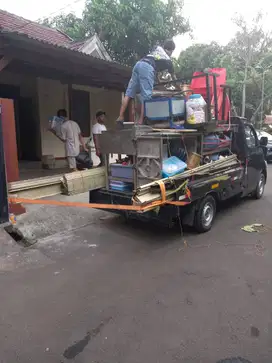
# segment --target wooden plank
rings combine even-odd
[[[10,193],[16,193],[23,190],[35,189],[36,188],[45,187],[49,185],[57,184],[61,184],[62,182],[63,175],[59,174],[59,175],[50,176],[46,177],[36,178],[14,182],[9,183],[8,188]]]
[[[105,187],[106,183],[105,173],[105,169],[106,168],[102,167],[81,171],[65,174],[63,178],[64,180],[64,194],[70,195],[77,194],[90,191],[90,190],[94,190],[99,189]]]
[[[26,189],[20,190],[16,192],[10,192],[9,195],[10,197],[14,197],[32,199],[39,199],[52,196],[59,195],[62,193],[62,184],[63,183],[59,182],[58,183],[49,185],[42,185],[35,188]]]
[[[173,133],[193,133],[197,132],[197,130],[191,129],[163,129],[153,128],[152,131],[156,132]]]

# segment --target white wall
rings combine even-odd
[[[106,124],[107,128],[113,127],[117,118],[119,114],[121,102],[121,96],[122,96],[121,92],[109,90],[101,88],[97,88],[79,85],[73,85],[73,88],[76,89],[86,91],[90,93],[90,98],[91,120],[91,126],[95,121],[95,117],[96,111],[101,109],[106,112],[107,116]]]
[[[40,137],[41,145],[38,145],[37,155],[41,153],[41,155],[53,155],[57,158],[63,158],[65,155],[64,145],[58,138],[48,131],[49,119],[56,114],[57,110],[64,107],[69,113],[68,90],[68,85],[64,84],[59,81],[49,79],[32,77],[28,75],[11,73],[4,70],[0,74],[0,84],[6,84],[20,87],[20,92],[22,97],[31,97],[36,104],[37,113],[36,118],[40,126]],[[90,100],[91,120],[90,119],[91,128],[95,121],[95,115],[97,110],[101,109],[106,112],[107,116],[106,125],[107,129],[114,127],[117,118],[119,114],[121,99],[121,92],[110,90],[79,85],[73,85],[73,88],[89,92],[90,96]],[[92,155],[95,165],[100,161],[93,151]]]
[[[64,157],[65,155],[64,146],[58,138],[48,131],[48,122],[51,117],[56,114],[56,111],[61,108],[65,108],[69,113],[68,96],[68,86],[58,81],[48,79],[38,78],[38,85],[39,110],[40,118],[41,135],[42,145],[42,155],[53,155],[56,157]],[[117,116],[118,118],[121,101],[121,92],[78,85],[73,85],[73,89],[83,90],[90,93],[90,102],[91,118],[90,122],[92,126],[95,121],[96,110],[101,109],[105,111],[107,115],[106,125],[108,129],[114,126]]]
[[[38,78],[38,91],[39,105],[40,123],[42,150],[42,155],[53,155],[56,157],[64,157],[65,155],[64,144],[54,135],[48,131],[49,120],[52,116],[56,115],[58,109],[65,108],[69,113],[68,104],[68,86],[61,83],[61,82],[53,80],[41,78]]]

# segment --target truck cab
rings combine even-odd
[[[243,118],[233,117],[231,121],[232,121],[232,125],[237,125],[238,128],[236,133],[233,134],[234,137],[233,142],[233,152],[236,152],[239,159],[243,164],[245,169],[244,184],[245,190],[244,194],[246,195],[256,191],[259,187],[258,195],[262,195],[264,191],[264,187],[266,182],[267,176],[267,164],[265,158],[265,153],[264,151],[268,142],[267,138],[263,138],[259,140],[255,129],[253,125],[247,122],[247,120]]]

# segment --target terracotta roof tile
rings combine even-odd
[[[38,40],[57,45],[67,46],[68,44],[72,43],[72,39],[67,35],[63,33],[57,29],[51,28],[29,20],[23,18],[0,9],[0,29],[5,30],[11,32],[17,32]]]
[[[85,41],[84,39],[84,41],[80,41],[74,42],[69,44],[69,48],[73,50],[80,50],[80,48],[84,45]]]

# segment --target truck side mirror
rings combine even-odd
[[[261,137],[260,142],[260,146],[265,146],[263,147],[267,146],[268,142],[268,138],[266,137]]]

